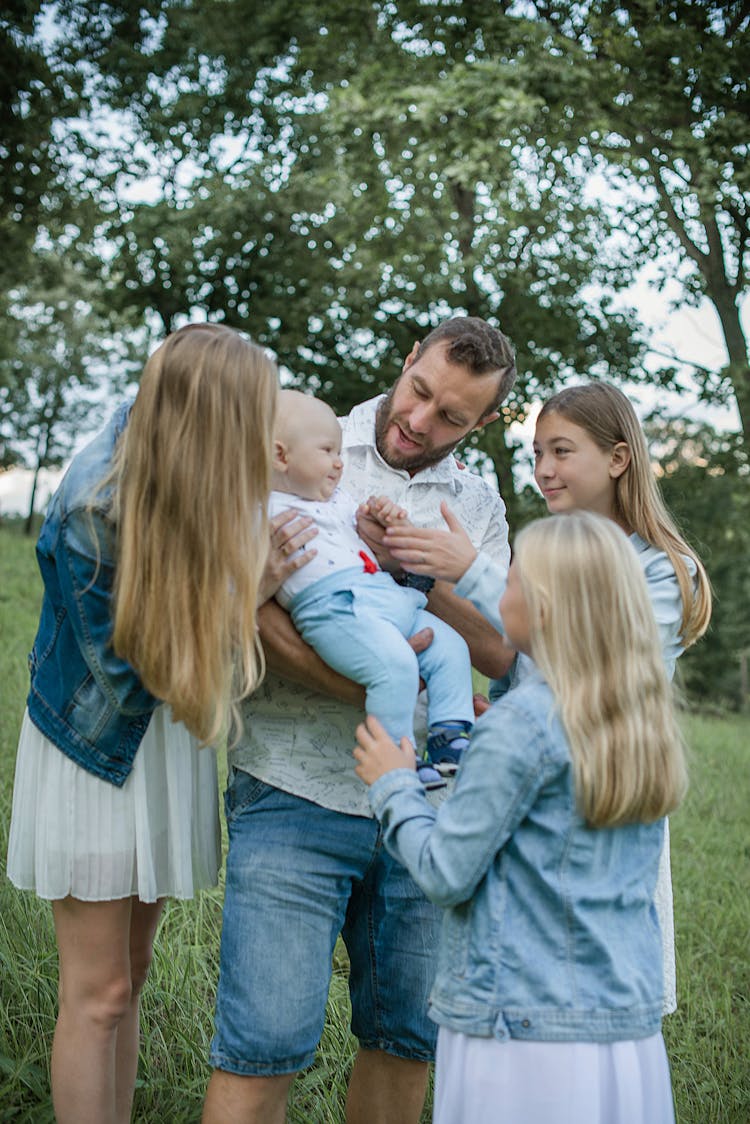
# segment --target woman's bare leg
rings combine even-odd
[[[52,1050],[52,1097],[58,1124],[125,1124],[129,1121],[135,1075],[133,1048],[137,1065],[137,1023],[138,993],[148,966],[141,961],[136,972],[140,980],[135,995],[131,965],[131,921],[134,911],[134,898],[110,902],[83,902],[70,897],[52,903],[60,961],[59,1010]],[[149,949],[163,903],[136,903],[137,944],[140,958],[146,943],[141,935],[150,929]],[[122,1062],[118,1042],[120,1029],[124,1032]],[[118,1090],[118,1076],[121,1071],[123,1086]]]
[[[163,900],[156,903],[144,903],[137,899],[132,899],[130,941],[131,1002],[118,1027],[116,1050],[116,1088],[115,1103],[117,1124],[129,1124],[137,1073],[140,1041],[139,1030],[140,996],[147,977],[152,958],[154,938],[164,904]]]

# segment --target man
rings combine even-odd
[[[312,1063],[323,1025],[335,940],[341,931],[349,954],[352,1027],[360,1042],[347,1098],[347,1124],[415,1124],[420,1119],[436,1031],[426,1014],[440,915],[383,847],[364,787],[353,772],[354,729],[362,717],[364,689],[332,671],[300,639],[286,614],[272,601],[262,609],[260,628],[270,673],[246,706],[246,738],[231,754],[227,808],[229,843],[219,988],[204,1124],[283,1124],[288,1092],[297,1071]],[[389,394],[356,407],[343,423],[344,487],[360,501],[383,493],[406,509],[413,522],[423,526],[444,527],[439,504],[446,499],[476,545],[508,567],[509,553],[504,503],[479,476],[459,469],[451,452],[468,433],[494,421],[516,375],[510,341],[482,320],[462,316],[443,323],[413,349]],[[429,608],[455,627],[469,643],[474,667],[498,678],[512,659],[497,631],[446,583],[437,582],[429,593]]]

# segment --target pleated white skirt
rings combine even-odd
[[[221,853],[216,756],[211,748],[202,749],[183,725],[171,721],[169,708],[160,705],[154,712],[125,784],[120,788],[89,773],[66,756],[35,727],[26,712],[19,739],[8,850],[7,875],[16,888],[34,890],[39,897],[52,900],[71,895],[83,901],[113,900],[135,895],[147,903],[163,897],[189,898],[201,889],[217,884]]]
[[[676,968],[673,893],[671,875],[669,818],[665,822],[664,840],[660,860],[654,900],[662,937],[663,973],[664,988],[663,997],[663,1015],[670,1014],[677,1010],[676,987]]]
[[[511,1039],[503,1041],[464,1035],[441,1027],[438,1035],[433,1124],[674,1124],[674,1113],[668,1062],[661,1032],[644,1039],[608,1043],[544,1042]]]

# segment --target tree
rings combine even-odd
[[[643,263],[671,250],[682,259],[686,300],[705,292],[720,305],[727,332],[746,284],[746,172],[741,162],[748,23],[739,4],[647,1],[519,4],[455,0],[301,0],[289,6],[262,5],[255,0],[101,5],[63,0],[56,9],[62,35],[53,52],[63,73],[87,49],[84,94],[93,114],[78,134],[86,159],[86,183],[102,212],[98,233],[107,246],[107,281],[117,312],[157,318],[166,331],[184,314],[225,318],[271,346],[299,384],[311,386],[341,409],[390,383],[413,340],[450,311],[476,313],[497,321],[517,343],[522,378],[503,420],[522,416],[529,398],[572,377],[642,378],[680,385],[675,363],[651,375],[643,367],[645,345],[631,308],[615,302]],[[742,412],[748,356],[737,317],[727,371],[701,373],[706,397],[735,393]],[[509,495],[510,450],[497,427],[485,430],[474,444],[490,458]],[[610,182],[615,195],[591,196],[591,173]]]
[[[25,532],[31,532],[40,469],[59,466],[66,460],[82,430],[95,428],[110,407],[111,393],[120,393],[136,371],[128,337],[111,338],[92,301],[85,302],[80,295],[85,286],[71,275],[71,271],[56,258],[39,262],[45,277],[17,292],[9,310],[13,343],[12,353],[0,361],[0,465],[23,465],[33,469],[33,481]]]
[[[750,180],[748,153],[750,46],[750,13],[745,3],[714,0],[599,0],[578,4],[553,1],[532,4],[536,17],[549,30],[543,58],[530,58],[525,73],[525,89],[543,96],[557,135],[580,156],[586,172],[602,176],[612,193],[614,215],[625,235],[624,251],[635,269],[647,262],[656,262],[660,284],[677,279],[680,283],[680,302],[695,303],[706,296],[717,310],[729,361],[722,371],[701,370],[687,355],[667,375],[687,366],[699,377],[706,399],[723,401],[734,395],[744,432],[746,451],[750,451],[750,367],[747,338],[741,320],[741,307],[749,292]]]
[[[707,568],[714,592],[714,608],[711,626],[706,636],[679,661],[680,678],[689,697],[716,704],[746,705],[741,680],[741,659],[748,656],[750,627],[750,466],[740,435],[716,433],[710,426],[676,420],[666,424],[656,417],[646,424],[652,450],[657,454],[662,492],[667,504]]]
[[[597,202],[587,200],[580,168],[531,131],[541,105],[515,79],[519,25],[498,4],[344,4],[339,0],[280,8],[239,1],[165,7],[149,52],[139,52],[92,80],[94,90],[117,111],[128,107],[126,143],[105,150],[112,210],[100,228],[110,247],[113,290],[143,310],[155,310],[169,329],[178,311],[199,310],[243,327],[274,349],[297,383],[313,387],[341,410],[391,383],[412,343],[449,312],[468,312],[499,322],[519,345],[520,386],[504,414],[506,423],[523,414],[531,394],[574,373],[610,374],[634,367],[642,351],[630,312],[613,307],[611,292],[629,281],[610,251],[608,218]],[[476,111],[492,75],[482,38],[486,24],[504,38],[500,54],[510,73],[497,100]],[[473,443],[490,458],[509,498],[511,453],[496,426]],[[154,183],[155,201],[133,201],[134,180],[147,176]]]

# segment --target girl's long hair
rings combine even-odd
[[[664,503],[652,467],[644,433],[629,398],[615,387],[602,381],[563,389],[545,402],[539,417],[556,413],[584,429],[601,450],[610,451],[616,443],[624,442],[630,450],[630,464],[616,480],[616,518],[648,543],[667,554],[675,571],[683,602],[681,640],[686,648],[703,635],[710,621],[712,601],[709,581],[700,559],[684,539]],[[686,559],[690,559],[695,567],[694,575]]]
[[[262,651],[257,637],[256,616],[259,586],[268,554],[269,531],[266,511],[277,394],[277,367],[264,351],[224,325],[191,324],[170,335],[148,359],[127,426],[116,449],[110,481],[113,493],[112,512],[117,531],[113,645],[116,653],[131,664],[151,694],[170,704],[175,720],[181,720],[205,744],[227,731],[230,708],[236,714],[234,703],[257,686],[264,672]]]
[[[531,654],[553,692],[570,746],[579,812],[592,827],[614,826],[631,822],[652,822],[676,808],[686,789],[684,750],[672,703],[671,688],[663,664],[661,645],[646,582],[637,556],[623,531],[611,520],[585,511],[544,518],[526,526],[516,538],[515,562],[529,611]]]

